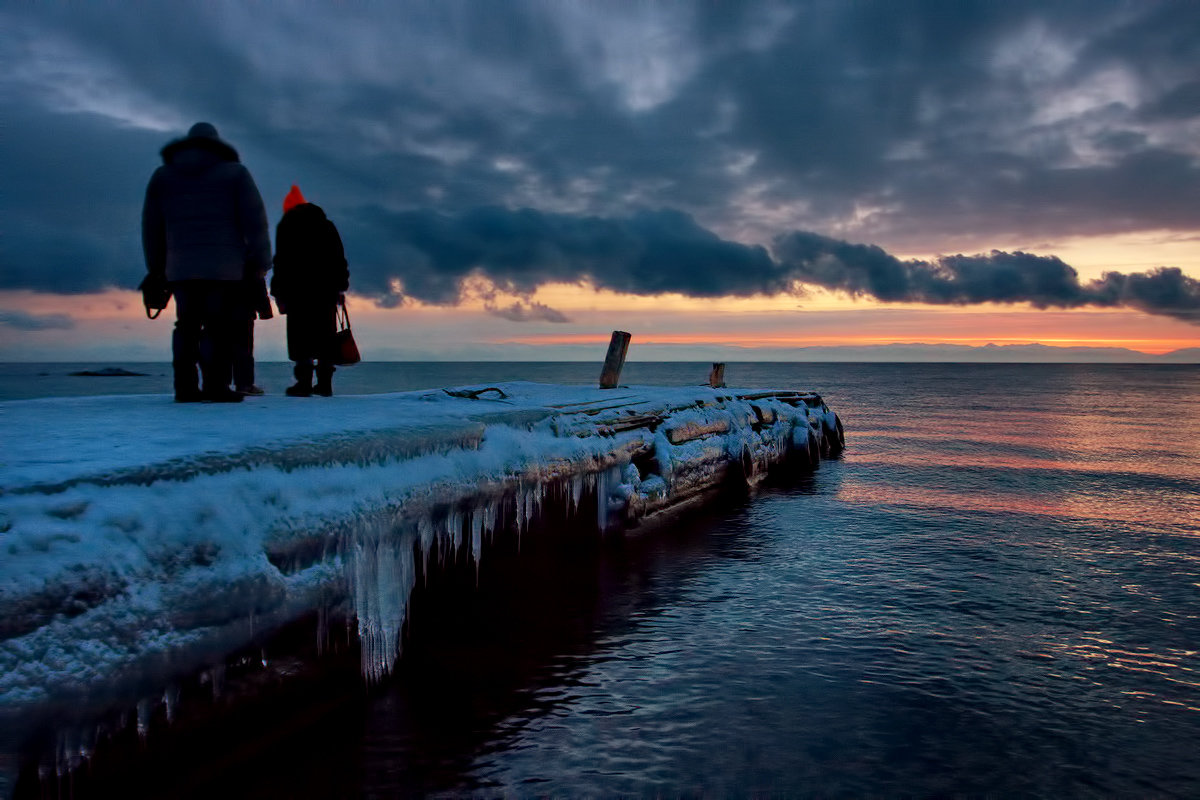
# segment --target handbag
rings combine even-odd
[[[351,365],[361,362],[361,357],[358,347],[354,339],[350,325],[347,308],[344,302],[339,303],[336,315],[337,323],[337,329],[335,333],[333,346],[334,364],[344,366]]]
[[[142,292],[143,302],[148,319],[157,319],[167,305],[172,295],[170,287],[164,276],[149,272],[137,288]]]

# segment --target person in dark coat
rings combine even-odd
[[[262,282],[271,265],[270,234],[262,199],[248,170],[240,163],[236,149],[221,139],[213,125],[202,121],[192,126],[186,137],[168,143],[161,151],[163,164],[154,172],[147,187],[142,218],[143,249],[149,276],[167,282],[176,300],[177,319],[172,342],[175,401],[239,402],[243,396],[230,388],[234,355],[239,342],[239,331],[254,310],[246,284]]]
[[[287,316],[288,358],[294,362],[295,384],[284,391],[288,396],[306,397],[312,394],[331,397],[337,308],[348,288],[349,273],[342,242],[337,229],[320,207],[306,201],[294,184],[283,202],[284,214],[276,229],[276,250],[271,290],[280,312]],[[315,360],[316,384],[312,384]]]

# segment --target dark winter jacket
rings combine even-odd
[[[239,162],[236,150],[216,137],[192,136],[171,142],[160,151],[164,164],[154,172],[147,187],[142,220],[143,246],[148,273],[165,276],[168,281],[261,279],[271,267],[270,232],[261,196],[248,170]]]
[[[286,312],[289,305],[335,304],[339,294],[348,290],[349,273],[342,242],[336,227],[325,215],[321,208],[311,203],[302,203],[285,213],[276,230],[276,249],[271,291],[282,311]]]

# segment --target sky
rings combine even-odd
[[[1156,354],[1200,345],[1200,4],[1178,0],[1058,2],[718,2],[592,1],[249,3],[184,1],[167,4],[13,2],[0,5],[0,360],[169,360],[170,316],[147,321],[135,288],[144,273],[139,227],[144,190],[164,145],[204,119],[235,147],[261,190],[273,228],[293,182],[339,226],[351,267],[350,313],[365,359],[601,359],[612,329],[633,333],[630,358],[707,360],[805,357],[802,348],[923,343],[1119,347]],[[284,360],[283,321],[258,323],[258,358]]]

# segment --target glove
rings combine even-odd
[[[255,308],[258,318],[264,320],[271,319],[274,315],[272,309],[270,297],[267,291],[265,279],[259,278],[255,290]]]
[[[149,272],[138,287],[142,294],[144,305],[148,319],[156,319],[166,307],[173,293],[170,285],[162,273]]]

